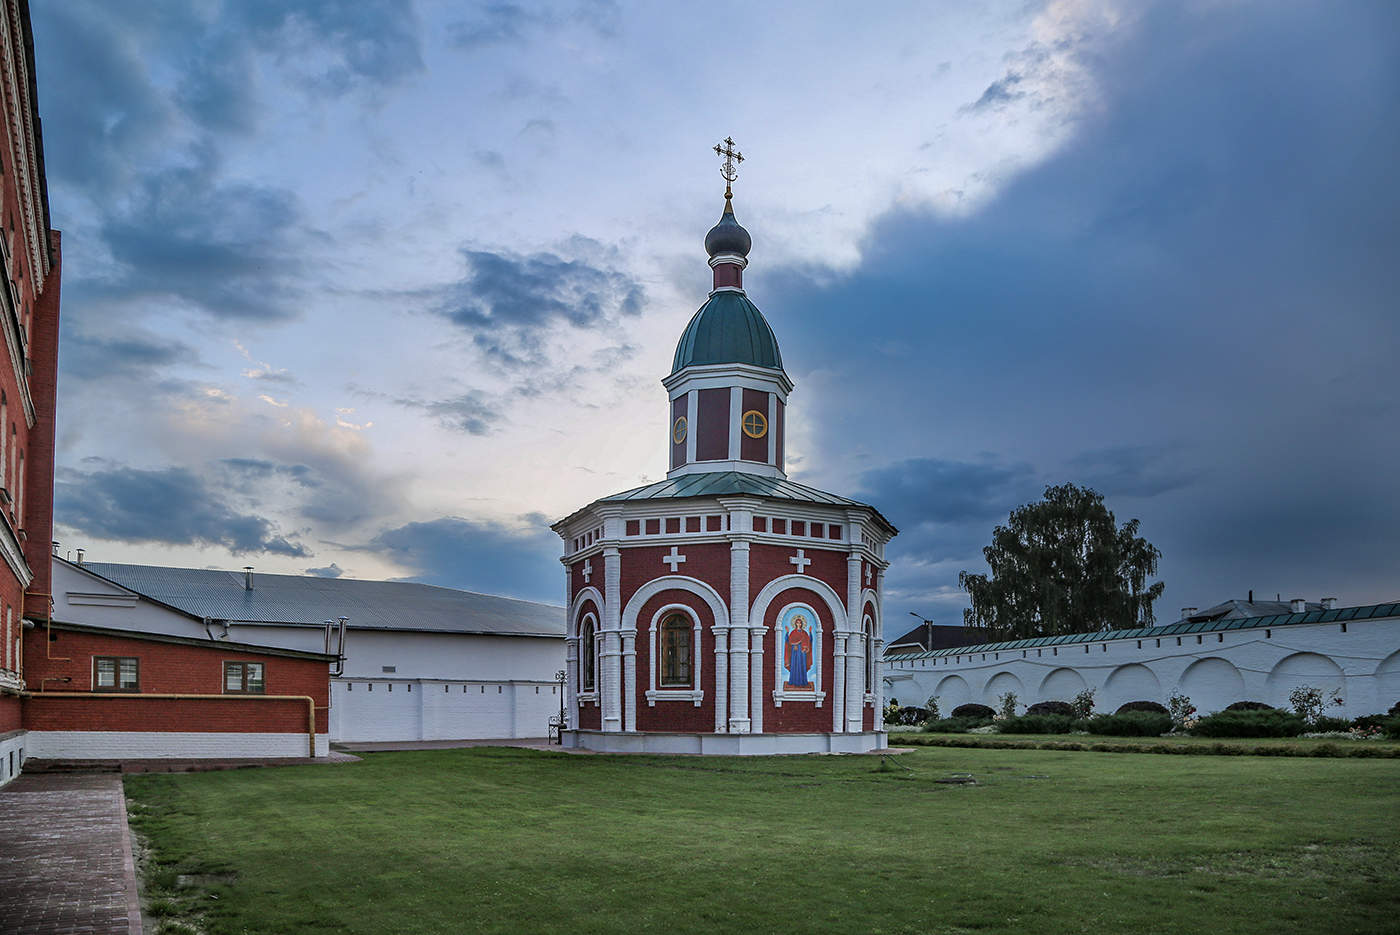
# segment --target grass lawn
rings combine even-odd
[[[1051,751],[927,748],[897,757],[694,758],[578,756],[499,748],[369,754],[363,763],[126,778],[133,825],[153,850],[143,886],[166,931],[226,933],[704,932],[1013,933],[1394,933],[1400,903],[1400,760],[1116,755]],[[189,889],[175,886],[175,873],[207,874]],[[955,774],[972,774],[976,785],[939,784]],[[195,915],[198,929],[168,921]]]

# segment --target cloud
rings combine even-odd
[[[330,578],[336,578],[340,577],[344,574],[343,569],[333,562],[329,565],[324,567],[306,568],[305,570],[306,574],[317,577]]]
[[[133,543],[221,546],[236,554],[261,553],[309,558],[311,551],[279,534],[273,522],[261,516],[236,511],[224,497],[192,471],[178,466],[152,471],[114,465],[87,472],[62,468],[57,471],[55,490],[55,521],[95,538]]]
[[[1193,483],[1203,471],[1198,465],[1182,464],[1178,451],[1163,445],[1116,446],[1087,452],[1069,459],[1070,475],[1082,486],[1090,486],[1109,497],[1116,496],[1150,498],[1177,491]]]
[[[972,112],[991,109],[998,109],[1008,103],[1026,97],[1026,92],[1017,88],[1025,78],[1020,73],[1008,72],[1005,76],[990,84],[976,102],[968,105],[965,109]]]
[[[446,29],[450,43],[457,48],[474,51],[501,45],[521,45],[536,31],[557,29],[570,25],[582,27],[602,37],[611,37],[617,35],[620,19],[620,12],[617,4],[608,0],[590,0],[569,8],[548,8],[538,5],[530,7],[506,2],[491,2],[480,5],[471,17],[449,23]]]
[[[644,295],[640,283],[619,270],[545,251],[529,255],[464,249],[460,252],[468,268],[464,277],[447,288],[437,312],[470,334],[473,344],[495,362],[513,369],[541,364],[544,358],[544,332],[554,326],[590,328],[640,314]],[[598,246],[588,241],[578,244],[595,250]]]
[[[197,352],[190,346],[178,341],[165,341],[134,334],[112,338],[65,332],[61,336],[63,377],[90,382],[101,382],[114,379],[149,378],[178,364],[198,361]]]
[[[527,514],[511,524],[449,516],[422,522],[414,522],[386,530],[374,537],[362,550],[376,553],[412,570],[410,580],[450,587],[552,603],[560,601],[562,593],[558,559],[561,543],[541,514]]]
[[[425,401],[410,397],[401,397],[394,400],[399,406],[423,410],[435,417],[444,427],[477,436],[487,436],[504,416],[502,403],[480,390],[470,390],[460,395],[445,400]]]

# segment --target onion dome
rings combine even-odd
[[[741,291],[716,291],[693,316],[679,340],[675,354],[672,374],[692,365],[743,364],[782,371],[782,361],[775,335],[761,312]],[[742,233],[747,249],[748,234],[734,222],[733,227]],[[726,217],[732,219],[732,214],[726,211]]]
[[[708,255],[712,258],[722,254],[734,254],[745,258],[751,248],[752,242],[749,232],[737,222],[732,207],[732,200],[727,193],[724,211],[720,220],[705,236],[705,247]]]

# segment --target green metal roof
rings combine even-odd
[[[760,311],[742,292],[726,291],[715,292],[690,320],[678,343],[673,364],[673,373],[692,365],[737,363],[778,370],[783,369],[777,341],[773,331]]]
[[[953,656],[1125,639],[1140,639],[1223,631],[1400,616],[1400,602],[1302,613],[1242,618],[1229,618],[1200,622],[1183,621],[1161,626],[1070,634],[973,645],[886,655],[887,660],[907,661],[927,658]]]

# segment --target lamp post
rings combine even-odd
[[[558,743],[562,746],[562,734],[566,724],[564,699],[565,685],[567,674],[565,669],[556,670],[555,679],[559,687],[559,701],[558,728],[557,732],[558,736]]]
[[[922,621],[925,627],[925,649],[932,650],[932,636],[933,638],[932,628],[934,624],[931,618],[923,618],[920,614],[910,611],[911,615]]]

